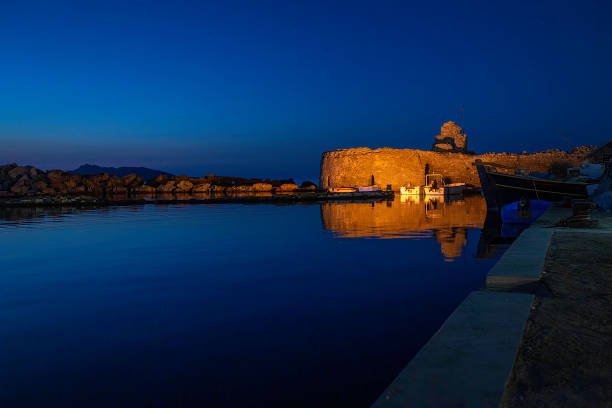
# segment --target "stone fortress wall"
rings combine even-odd
[[[569,152],[558,150],[550,150],[529,154],[501,153],[487,153],[479,155],[467,154],[467,135],[460,133],[461,128],[449,121],[442,126],[441,135],[437,136],[432,151],[384,148],[375,149],[363,148],[342,149],[323,153],[320,168],[320,188],[371,185],[373,176],[375,184],[385,188],[388,184],[396,191],[402,186],[425,184],[425,173],[439,173],[450,182],[462,182],[476,186],[480,185],[476,167],[471,164],[477,159],[487,162],[494,162],[517,169],[528,168],[536,172],[548,172],[554,162],[567,162],[574,166],[580,166],[595,146],[580,146]]]

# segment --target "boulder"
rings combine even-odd
[[[210,191],[211,187],[212,186],[208,183],[204,183],[202,184],[198,184],[193,187],[191,191],[193,192],[191,193],[207,193]]]
[[[16,180],[17,179],[26,174],[26,168],[21,166],[17,166],[8,172],[8,176],[12,179]]]
[[[85,178],[83,181],[83,186],[85,187],[85,191],[92,193],[99,193],[103,191],[103,188],[101,183],[96,181],[95,177],[98,177],[96,176],[89,178]]]
[[[301,183],[300,188],[305,189],[310,189],[311,187],[315,187],[313,188],[316,189],[316,184],[310,181],[305,181]]]
[[[168,181],[169,177],[166,175],[159,175],[153,179],[148,181],[147,184],[153,187],[157,188],[164,184]]]
[[[242,193],[248,192],[252,192],[254,191],[253,186],[246,185],[236,186],[236,191]]]
[[[77,194],[82,193],[86,191],[86,187],[82,184],[79,184],[75,186],[69,188],[69,193],[73,194]]]
[[[154,193],[156,192],[156,188],[153,187],[148,185],[141,185],[133,188],[132,191],[136,193]]]
[[[288,192],[293,191],[299,188],[298,185],[294,184],[281,184],[279,188],[280,191],[284,192]]]
[[[273,186],[271,185],[273,184],[263,183],[256,183],[251,187],[253,187],[253,191],[258,192],[268,192],[272,191]]]
[[[158,192],[169,193],[173,192],[175,188],[175,184],[177,184],[173,181],[169,181],[164,184],[158,186],[157,189]]]
[[[32,184],[31,188],[33,192],[40,193],[44,193],[47,189],[48,191],[48,186],[46,182],[42,181],[37,181],[33,183]]]
[[[123,176],[121,179],[122,184],[127,187],[135,183],[139,178],[140,177],[135,174],[130,174]],[[143,183],[142,182],[142,178],[139,179],[141,180],[139,184]]]
[[[67,194],[69,189],[68,188],[66,185],[60,182],[61,183],[53,183],[49,186],[52,188],[53,188],[56,193],[63,194]]]
[[[27,186],[22,182],[18,182],[10,188],[10,190],[12,193],[19,194],[19,195],[28,193],[30,189],[31,188]]]
[[[107,185],[105,189],[105,193],[110,194],[126,194],[128,191],[127,187],[120,185]]]
[[[181,180],[176,183],[176,188],[175,192],[180,193],[187,193],[191,191],[193,186],[193,184],[189,181],[185,180]]]
[[[51,184],[58,183],[62,183],[64,178],[63,176],[64,172],[60,170],[51,170],[47,172],[47,176],[51,183]]]

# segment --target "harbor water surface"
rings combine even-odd
[[[295,205],[141,205],[88,210],[64,209],[13,209],[0,211],[0,265],[0,406],[63,406],[368,407],[470,292],[479,289],[496,258],[476,256],[487,207],[479,196],[453,202],[397,198],[392,202]]]

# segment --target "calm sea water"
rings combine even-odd
[[[92,210],[5,209],[0,215],[0,406],[132,406],[279,407],[368,407],[378,396],[470,291],[480,288],[495,259],[475,257],[486,210],[480,197],[452,203],[405,200],[384,203],[289,205],[150,205]]]

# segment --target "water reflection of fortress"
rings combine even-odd
[[[386,239],[399,238],[418,238],[434,236],[441,246],[441,251],[447,259],[451,260],[461,255],[463,247],[467,242],[467,228],[482,228],[486,215],[486,204],[480,196],[469,196],[459,201],[445,201],[439,198],[404,196],[396,196],[395,201],[370,203],[321,203],[321,215],[324,228],[334,232],[339,237],[369,237]]]

